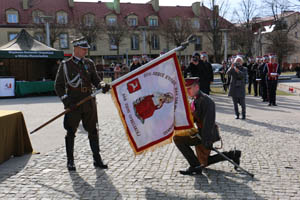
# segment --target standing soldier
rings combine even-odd
[[[272,106],[277,106],[276,101],[276,92],[277,88],[278,78],[281,73],[281,71],[280,67],[276,61],[276,55],[272,54],[270,54],[270,62],[266,64],[266,66],[264,69],[264,73],[266,77],[267,83],[267,87],[269,103],[269,106],[274,105]]]
[[[259,81],[258,83],[259,77],[258,79],[259,75],[258,77],[259,73],[259,70],[258,70],[261,58],[262,57],[257,56],[259,57],[256,57],[255,62],[252,67],[253,75],[253,82],[254,92],[254,96],[258,96],[258,87]]]
[[[269,61],[269,57],[268,55],[264,55],[262,61],[263,59],[263,61],[259,68],[260,73],[261,77],[260,76],[261,82],[262,96],[263,102],[267,102],[268,100],[267,87],[266,78],[266,74],[264,73],[266,66]]]
[[[248,94],[251,94],[251,90],[252,86],[251,88],[252,84],[253,84],[253,88],[255,83],[256,82],[253,68],[254,62],[254,58],[250,57],[252,58],[249,58],[249,63],[247,64],[248,76]]]
[[[68,170],[72,171],[76,170],[73,154],[74,148],[74,140],[77,129],[81,120],[84,128],[88,133],[89,142],[93,154],[94,166],[99,168],[106,169],[107,165],[103,164],[99,151],[99,139],[97,127],[97,111],[95,98],[77,107],[75,104],[92,94],[92,87],[99,89],[102,87],[104,93],[109,90],[109,86],[102,83],[96,72],[95,64],[92,60],[85,58],[87,52],[90,47],[88,43],[84,38],[74,40],[73,43],[74,48],[73,55],[70,59],[63,61],[59,67],[55,82],[55,89],[57,94],[63,102],[65,109],[69,108],[71,111],[64,116],[64,128],[66,129],[67,133],[65,137],[65,141],[67,158],[67,166]]]

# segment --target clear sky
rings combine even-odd
[[[159,4],[164,6],[168,5],[169,6],[174,6],[178,5],[185,6],[190,6],[195,2],[204,2],[204,4],[208,7],[210,7],[210,4],[211,0],[159,0]],[[235,20],[233,13],[234,10],[239,8],[239,3],[240,5],[241,0],[227,0],[229,7],[227,15],[225,16],[228,20],[233,21]],[[262,8],[265,6],[262,6],[264,0],[253,0],[258,6],[258,15],[266,15],[267,11]],[[151,1],[149,0],[120,0],[120,2],[142,3],[145,3]],[[294,4],[298,5],[297,11],[298,10],[299,12],[300,6],[300,2],[297,0],[279,0],[282,1],[288,1]],[[98,2],[98,0],[76,0],[74,1],[89,2]],[[111,2],[114,0],[102,0],[102,2]],[[223,0],[215,0],[215,2],[223,2]]]

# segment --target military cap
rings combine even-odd
[[[185,87],[191,87],[193,84],[198,83],[199,79],[198,77],[188,77],[190,78],[185,78]]]
[[[276,54],[271,54],[273,53],[269,54],[269,58],[271,59],[272,58],[276,58],[277,57]]]
[[[200,57],[200,54],[198,52],[194,52],[192,56],[192,57],[196,57],[196,56]]]
[[[76,39],[72,41],[73,46],[76,47],[86,48],[90,48],[90,45],[89,45],[87,40],[83,37]]]
[[[201,57],[207,57],[208,56],[207,52],[201,52],[200,55],[201,53]]]

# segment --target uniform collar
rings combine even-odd
[[[73,55],[73,59],[72,59],[77,65],[79,61],[82,61],[82,63],[84,59],[82,58],[77,57]]]

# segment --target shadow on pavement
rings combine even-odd
[[[104,170],[96,169],[96,182],[94,186],[90,184],[79,175],[78,172],[74,171],[73,172],[69,172],[70,178],[71,176],[74,191],[76,192],[80,200],[81,199],[104,199],[102,198],[109,199],[115,199],[119,197],[120,197],[120,193],[118,191],[109,179],[107,175]]]
[[[1,164],[0,165],[0,183],[1,183],[12,176],[16,175],[17,174],[24,169],[30,159],[32,155],[33,154],[26,154],[20,157],[16,157],[12,158]]]
[[[251,131],[246,129],[241,128],[232,126],[230,125],[223,124],[218,122],[217,124],[218,124],[220,128],[220,132],[222,135],[222,131],[228,132],[240,135],[241,136],[245,136],[249,137],[254,136],[251,133]],[[248,121],[250,120],[245,120]]]
[[[254,192],[247,184],[247,182],[252,181],[258,181],[257,179],[253,179],[246,175],[241,176],[237,176],[236,173],[231,173],[223,171],[216,170],[210,169],[206,169],[206,175],[201,175],[195,176],[195,182],[194,186],[196,190],[200,190],[206,193],[215,193],[221,196],[221,199],[250,199],[263,200],[264,198]]]
[[[259,126],[261,126],[269,129],[271,131],[269,132],[274,131],[279,132],[292,134],[299,133],[299,130],[297,129],[295,129],[287,127],[280,126],[273,124],[257,121],[251,119],[247,119],[246,122],[252,124]]]
[[[174,200],[172,199],[177,200],[177,199],[184,200],[191,200],[196,198],[186,198],[172,194],[165,193],[161,191],[147,187],[146,189],[146,193],[145,198],[148,200],[158,200],[156,199],[165,200],[163,199]],[[203,199],[209,199],[207,198],[202,198]],[[197,198],[197,199],[201,199],[201,198]]]

